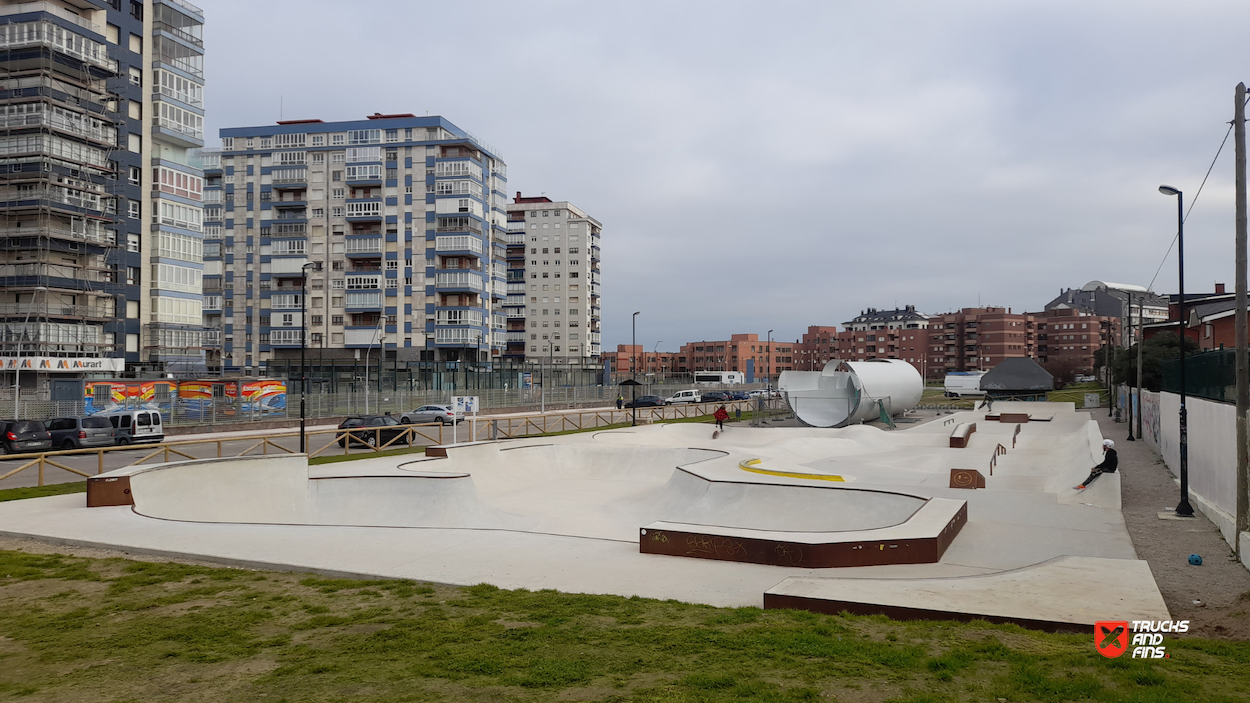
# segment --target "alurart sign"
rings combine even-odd
[[[53,357],[18,357],[0,359],[0,369],[9,371],[14,370],[44,372],[121,372],[125,370],[125,360],[121,358]]]

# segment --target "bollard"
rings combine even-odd
[[[498,439],[498,423],[497,419],[491,420],[491,440],[494,441]]]

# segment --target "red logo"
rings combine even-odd
[[[1125,621],[1100,621],[1095,623],[1094,641],[1097,652],[1107,658],[1115,658],[1124,654],[1128,647],[1129,639],[1129,623]]]

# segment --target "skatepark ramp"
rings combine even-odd
[[[828,362],[820,372],[782,371],[777,385],[795,413],[804,423],[817,427],[836,427],[896,415],[916,407],[923,394],[923,379],[910,363],[896,359],[876,359],[859,362],[833,360]]]

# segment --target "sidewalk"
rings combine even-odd
[[[1123,516],[1138,556],[1148,562],[1160,591],[1174,619],[1191,621],[1190,633],[1207,637],[1238,639],[1250,639],[1250,571],[1237,561],[1216,527],[1199,511],[1195,520],[1161,520],[1157,513],[1175,508],[1180,496],[1179,486],[1164,463],[1145,441],[1127,442],[1128,423],[1113,423],[1103,409],[1090,411],[1104,437],[1115,441],[1120,463]],[[1189,554],[1199,554],[1203,560],[1203,566],[1190,566],[1187,561]]]

